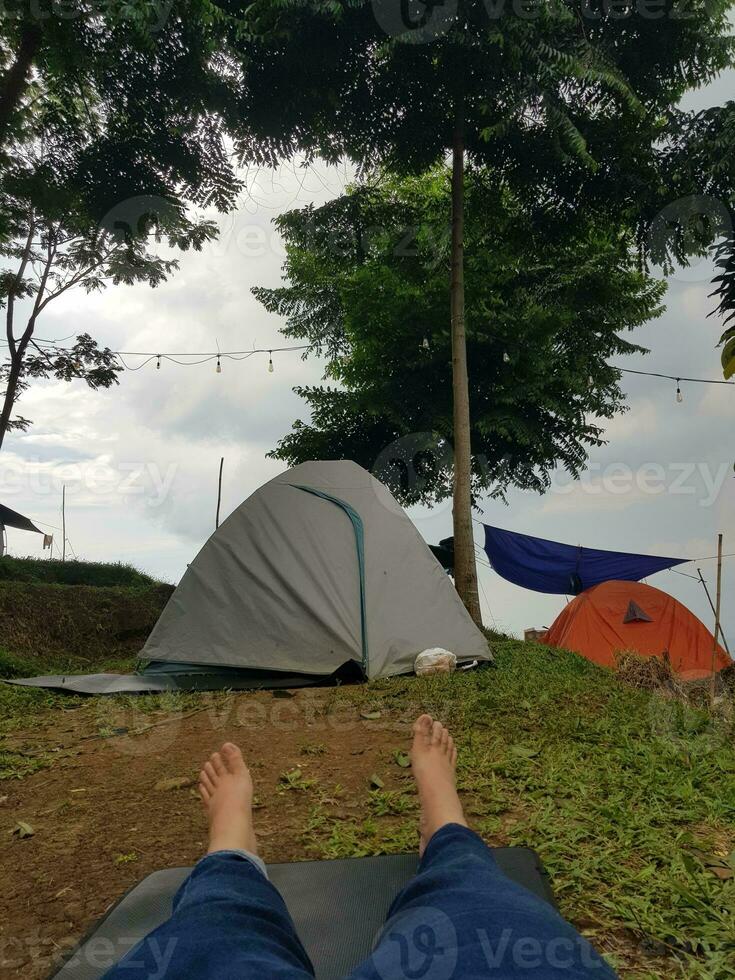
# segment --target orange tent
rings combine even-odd
[[[660,656],[667,650],[673,670],[685,679],[696,679],[710,675],[714,642],[713,635],[686,607],[671,596],[646,584],[624,581],[608,581],[586,590],[569,602],[541,640],[548,645],[572,650],[599,664],[611,667],[615,665],[615,652],[633,650],[644,656]],[[718,643],[715,658],[715,669],[720,670],[733,662]]]

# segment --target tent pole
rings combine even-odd
[[[718,536],[718,552],[717,579],[715,621],[714,639],[712,656],[711,695],[711,701],[714,702],[715,694],[715,672],[716,656],[718,643],[717,639],[720,626],[721,598],[722,566],[722,554],[723,536],[721,532]]]
[[[713,602],[705,581],[702,576],[701,569],[697,567],[697,571],[702,585],[705,591],[713,615],[716,614],[715,606]],[[720,637],[728,654],[730,654],[729,646],[720,623],[719,631]]]
[[[216,529],[219,527],[220,519],[221,489],[222,491],[222,478],[224,457],[221,457],[220,461],[218,483],[218,490],[216,514],[216,521],[215,525]]]
[[[4,556],[5,546],[4,548],[5,529],[4,525],[0,523],[0,557]]]

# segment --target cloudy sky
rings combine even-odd
[[[175,583],[214,528],[218,465],[224,455],[223,518],[283,465],[264,456],[305,410],[291,387],[320,381],[320,363],[288,353],[274,355],[274,373],[267,372],[268,355],[256,355],[240,362],[225,360],[219,375],[212,361],[188,368],[165,361],[160,370],[133,353],[125,359],[131,368],[116,389],[93,393],[81,384],[38,383],[23,398],[22,413],[35,422],[28,433],[7,438],[0,460],[0,500],[41,523],[60,540],[61,486],[67,486],[67,533],[72,549],[81,559],[128,562]],[[476,517],[488,523],[573,544],[703,559],[715,555],[717,531],[725,533],[725,552],[735,552],[734,387],[682,384],[684,402],[676,403],[674,382],[626,375],[624,382],[630,411],[607,426],[608,445],[592,453],[588,473],[576,484],[561,472],[546,495],[512,492],[506,505],[490,501]],[[265,312],[249,293],[252,285],[276,286],[280,281],[283,247],[270,222],[279,212],[310,201],[320,203],[339,193],[350,175],[344,170],[319,167],[304,171],[291,167],[252,176],[238,213],[219,220],[221,237],[201,253],[182,255],[180,272],[159,289],[118,287],[100,295],[69,294],[50,305],[37,331],[43,338],[64,338],[86,330],[112,349],[134,352],[198,352],[276,347],[288,342],[279,336],[279,319]],[[665,315],[635,335],[652,353],[626,361],[626,367],[706,378],[722,377],[716,342],[723,328],[718,320],[708,317],[711,267],[707,262],[671,277]],[[550,624],[567,600],[521,590],[479,565],[485,622],[512,632]],[[681,599],[712,628],[712,616],[701,586],[683,575],[663,571],[649,581]],[[427,542],[451,534],[450,504],[415,510],[410,513]],[[735,650],[735,558],[725,560],[723,597],[726,635]],[[729,75],[688,99],[690,108],[720,103],[735,94],[735,76]],[[38,537],[9,529],[9,550],[17,555],[42,554]],[[714,586],[715,562],[700,562],[705,578]],[[696,576],[696,563],[680,570]]]

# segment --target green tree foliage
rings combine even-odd
[[[725,323],[730,324],[735,317],[735,231],[721,242],[717,249],[716,260],[719,272],[714,281],[717,285],[716,291],[721,301],[716,311],[722,314],[725,318]],[[735,374],[735,325],[728,325],[722,335],[719,344],[722,348],[721,361],[725,379],[731,379]]]
[[[259,0],[247,8],[252,32],[242,64],[248,133],[238,144],[242,153],[265,164],[303,151],[336,160],[344,152],[354,159],[422,172],[437,163],[452,144],[458,100],[462,100],[466,149],[471,160],[490,162],[539,191],[550,186],[570,199],[596,174],[596,187],[621,202],[635,184],[643,191],[656,139],[667,124],[667,116],[688,89],[702,85],[731,63],[733,47],[726,16],[732,0],[693,0],[682,17],[676,0],[665,0],[647,17],[644,4],[622,6],[599,0],[519,4],[470,0],[427,7],[426,25],[412,28],[406,15],[411,5],[395,0],[284,3],[280,0]],[[303,57],[304,51],[319,51],[319,57]]]
[[[228,209],[234,205],[241,186],[231,148],[232,133],[243,124],[239,109],[240,77],[228,59],[229,39],[239,36],[238,22],[208,0],[177,0],[176,4],[146,0],[103,3],[17,5],[0,19],[0,255],[10,261],[0,274],[0,304],[5,308],[7,360],[0,370],[0,380],[5,382],[0,413],[0,446],[9,428],[26,428],[29,420],[11,415],[19,397],[32,378],[82,379],[93,388],[113,385],[121,367],[108,350],[100,350],[90,336],[81,334],[71,348],[44,347],[34,339],[36,326],[49,302],[77,286],[88,292],[112,285],[145,281],[155,287],[175,270],[177,262],[159,257],[152,246],[154,236],[177,248],[199,247],[217,232],[214,223],[191,219],[187,204]]]
[[[708,195],[709,211],[714,212],[701,230],[707,246],[715,243],[714,257],[717,273],[713,281],[714,289],[712,294],[718,301],[713,313],[722,317],[726,328],[720,339],[722,368],[726,380],[735,376],[735,325],[731,324],[735,316],[735,101],[693,116],[690,125],[692,136],[686,142],[686,155],[679,165],[688,174],[696,167],[694,179],[698,188]]]
[[[6,240],[0,240],[0,254],[8,264],[0,272],[0,308],[4,308],[6,360],[0,367],[0,382],[5,384],[0,396],[0,447],[8,430],[28,428],[29,420],[11,413],[30,379],[52,377],[63,380],[83,379],[91,388],[108,387],[116,382],[121,366],[109,350],[100,348],[88,334],[80,334],[70,348],[40,343],[35,339],[36,328],[50,302],[76,288],[89,293],[113,285],[143,282],[156,287],[177,269],[177,260],[156,254],[156,240],[180,249],[199,248],[217,233],[212,221],[191,219],[179,201],[147,196],[128,200],[99,222],[66,176],[77,165],[73,154],[64,155],[64,145],[46,135],[26,147],[0,177],[0,205],[5,220]]]
[[[445,310],[450,238],[446,221],[449,190],[444,169],[420,178],[371,180],[325,206],[292,211],[277,220],[287,248],[284,287],[253,291],[268,310],[286,318],[285,335],[311,344],[328,355],[327,375],[335,384],[297,389],[311,409],[311,423],[297,422],[272,455],[292,464],[315,458],[351,458],[380,475],[405,503],[432,502],[452,494],[452,374],[450,329]],[[634,256],[634,235],[612,229],[593,212],[570,217],[551,208],[528,209],[507,189],[500,189],[496,173],[475,170],[468,176],[466,217],[467,335],[470,375],[473,492],[500,495],[510,486],[544,491],[552,467],[562,465],[575,476],[585,464],[588,448],[602,443],[604,420],[625,409],[612,358],[643,350],[624,335],[661,312],[663,285],[642,273]]]
[[[732,63],[733,45],[726,16],[732,0],[693,0],[682,17],[679,2],[617,4],[602,0],[529,1],[523,4],[475,0],[426,5],[424,18],[412,26],[407,19],[420,6],[400,0],[289,2],[260,0],[250,8],[256,30],[243,71],[250,131],[240,150],[266,162],[300,150],[333,158],[343,152],[363,162],[378,163],[401,173],[418,173],[438,164],[452,149],[452,256],[447,305],[452,327],[455,569],[457,589],[475,621],[480,621],[471,522],[471,421],[466,337],[462,223],[465,162],[488,167],[530,201],[565,201],[570,210],[603,204],[625,224],[640,222],[642,204],[650,202],[651,186],[660,187],[657,147],[668,125],[668,116],[689,88],[703,84]],[[319,56],[303,58],[305,47]]]
[[[658,149],[660,181],[643,213],[650,216],[643,246],[647,258],[663,267],[665,272],[672,273],[677,264],[686,266],[693,257],[704,258],[713,254],[716,268],[713,284],[717,305],[710,315],[722,316],[726,328],[720,340],[722,363],[725,379],[735,375],[735,327],[730,325],[735,315],[735,102],[730,102],[695,113],[673,112]]]
[[[240,77],[228,61],[228,35],[238,33],[224,9],[206,0],[111,0],[103,3],[87,0],[72,4],[39,3],[7,5],[0,23],[0,163],[12,158],[16,145],[37,137],[37,113],[42,108],[46,124],[76,157],[76,173],[66,172],[98,219],[121,201],[142,194],[168,197],[175,191],[190,200],[224,209],[232,205],[239,189],[227,140],[228,132],[242,125],[239,107]]]

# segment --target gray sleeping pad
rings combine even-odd
[[[415,873],[418,863],[417,855],[392,855],[352,859],[273,864],[268,866],[268,877],[283,895],[301,939],[312,961],[318,980],[335,980],[346,975],[369,954],[394,898]],[[190,872],[191,868],[173,868],[152,873],[125,895],[91,931],[53,976],[58,980],[97,980],[143,937],[169,917],[175,892]],[[528,848],[500,848],[493,851],[499,866],[512,879],[553,905],[553,895],[538,856]]]

